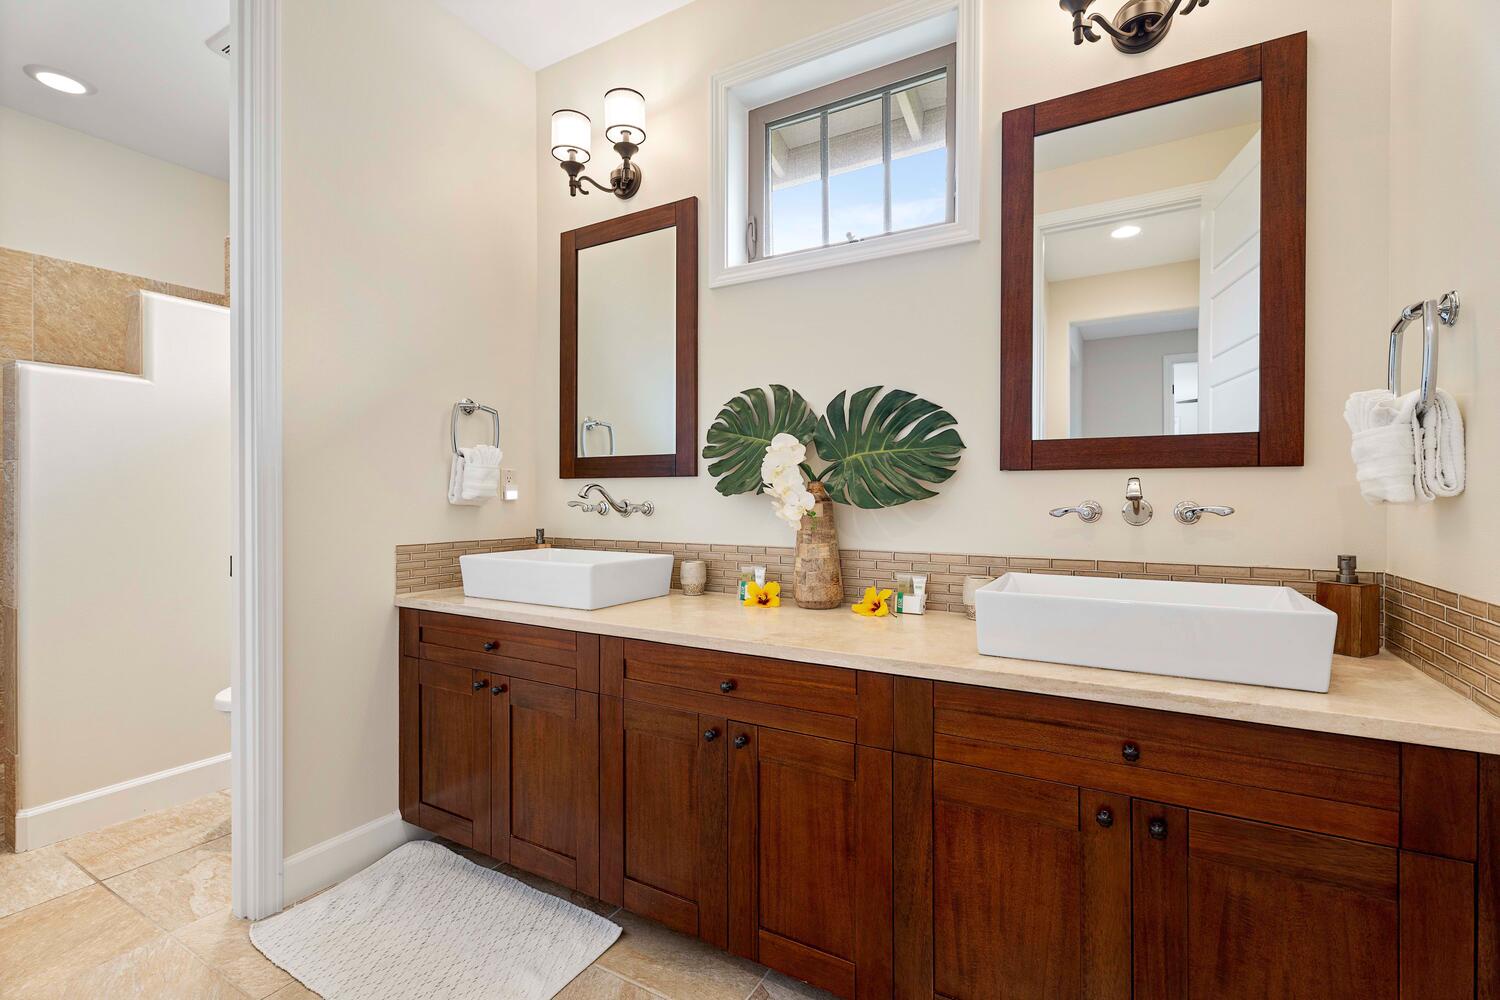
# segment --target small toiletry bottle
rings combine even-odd
[[[1356,571],[1356,556],[1341,554],[1338,558],[1338,577],[1333,581],[1318,582],[1316,588],[1316,602],[1336,613],[1338,621],[1335,635],[1334,650],[1336,654],[1354,657],[1369,657],[1380,651],[1380,596],[1378,583],[1361,581]]]
[[[535,548],[542,549],[553,547],[546,539],[544,528],[536,528],[534,534]]]
[[[739,579],[738,596],[742,603],[749,595],[748,589],[751,582],[762,587],[766,584],[767,568],[762,565],[747,564],[739,566]]]
[[[927,578],[925,574],[911,574],[909,578],[909,586],[902,588],[899,576],[898,579],[898,592],[896,596],[896,611],[898,615],[921,615],[925,613],[925,598]]]

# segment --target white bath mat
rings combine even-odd
[[[350,879],[299,906],[252,925],[249,938],[269,959],[328,1000],[547,1000],[560,990],[616,940],[621,929],[608,920],[502,874],[483,869],[435,843],[410,842]]]

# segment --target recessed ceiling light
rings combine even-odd
[[[1128,224],[1115,229],[1110,234],[1114,239],[1121,240],[1133,238],[1139,235],[1143,231],[1139,225]]]
[[[94,87],[74,77],[42,65],[31,64],[23,67],[23,71],[35,81],[55,91],[74,96],[90,95],[96,92]]]

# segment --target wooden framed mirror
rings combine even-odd
[[[1002,388],[1001,468],[1009,470],[1301,465],[1303,461],[1306,142],[1306,33],[1264,43],[1009,112],[1003,117]]]
[[[689,198],[561,234],[560,385],[560,477],[566,478],[649,477],[689,477],[697,475],[697,328],[698,296],[697,199]]]

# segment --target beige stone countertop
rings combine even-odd
[[[1322,694],[986,656],[977,653],[974,624],[962,616],[946,613],[878,619],[858,617],[847,610],[811,611],[788,605],[773,609],[746,608],[722,593],[690,598],[679,594],[589,612],[465,597],[459,588],[398,595],[399,607],[762,656],[1299,729],[1500,754],[1500,720],[1388,652],[1364,660],[1335,656],[1329,693]]]

